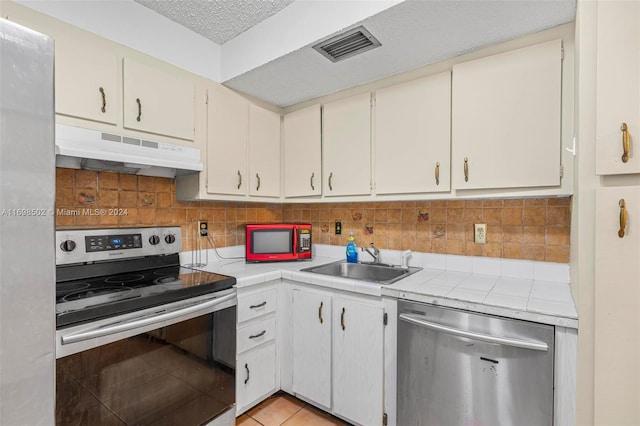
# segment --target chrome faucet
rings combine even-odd
[[[380,250],[375,247],[374,243],[370,243],[370,245],[373,250],[373,252],[368,248],[363,248],[363,250],[367,252],[370,256],[372,256],[374,260],[373,263],[377,263],[375,264],[381,263],[380,258]]]

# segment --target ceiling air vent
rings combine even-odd
[[[313,48],[321,54],[333,62],[337,62],[375,48],[381,46],[381,43],[362,26],[355,28],[314,45]]]

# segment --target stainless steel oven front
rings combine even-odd
[[[236,301],[235,278],[180,266],[179,255],[181,240],[180,227],[75,230],[58,230],[56,236],[56,422],[60,425],[231,425],[235,423],[235,395]]]
[[[210,295],[106,319],[88,324],[63,329],[56,332],[57,347],[56,378],[56,423],[66,425],[134,425],[148,424],[185,425],[216,424],[214,420],[227,411],[235,412],[235,337],[236,303],[235,288]]]

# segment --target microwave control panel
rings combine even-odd
[[[298,242],[299,252],[303,252],[310,251],[311,249],[311,231],[307,229],[300,229],[299,232],[298,238]]]

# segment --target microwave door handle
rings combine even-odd
[[[294,256],[298,254],[299,250],[299,243],[298,234],[298,230],[296,226],[294,226],[293,229],[293,252]]]
[[[159,313],[158,315],[146,316],[123,322],[116,322],[88,330],[64,336],[62,336],[61,341],[62,345],[66,345],[127,331],[164,321],[168,321],[177,318],[181,316],[190,314],[230,301],[236,297],[235,291],[233,293],[217,298],[179,308],[171,311]]]

